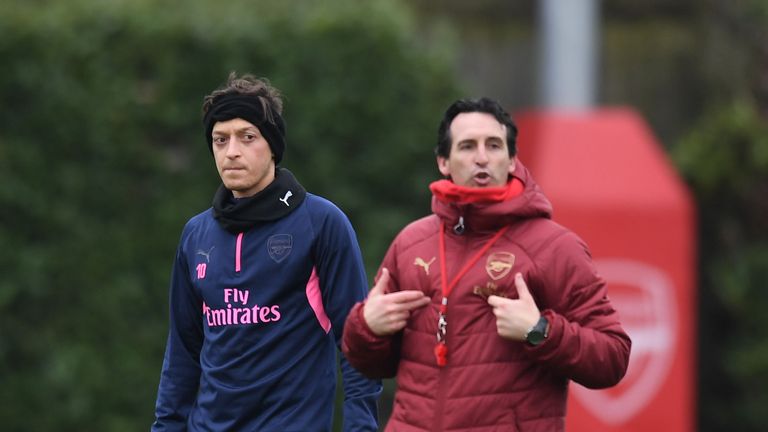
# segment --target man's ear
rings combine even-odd
[[[450,172],[448,160],[447,158],[441,156],[437,156],[436,161],[437,159],[437,163],[438,169],[443,176],[448,177],[450,176]]]
[[[508,171],[509,175],[511,175],[514,173],[516,166],[516,156],[514,156],[510,158],[509,168]]]

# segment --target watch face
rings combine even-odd
[[[542,316],[536,324],[528,333],[526,336],[526,340],[529,344],[533,345],[537,345],[541,343],[545,340],[547,336],[548,320]]]
[[[537,345],[544,341],[545,337],[544,332],[538,329],[535,329],[528,333],[527,338],[527,342],[533,345]]]

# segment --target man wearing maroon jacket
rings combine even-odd
[[[409,224],[396,237],[383,260],[379,276],[367,299],[352,308],[343,333],[343,351],[352,365],[370,378],[396,377],[398,387],[386,431],[564,431],[568,382],[572,380],[592,389],[616,385],[626,373],[631,344],[606,293],[605,281],[597,274],[585,243],[575,234],[551,220],[552,207],[525,167],[515,158],[517,128],[502,107],[492,99],[458,100],[448,108],[438,130],[437,165],[445,179],[431,183],[433,214]]]

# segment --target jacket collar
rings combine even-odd
[[[551,218],[552,212],[551,204],[532,177],[526,167],[518,160],[512,177],[505,186],[493,188],[469,188],[456,185],[448,180],[440,180],[432,183],[429,188],[433,191],[432,206],[433,212],[450,226],[456,226],[462,217],[467,232],[481,232],[497,230],[501,227],[523,219],[540,217]]]

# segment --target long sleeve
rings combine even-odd
[[[539,262],[549,262],[548,268],[541,268],[540,292],[547,293],[541,300],[551,306],[541,312],[549,319],[550,327],[548,340],[536,347],[527,347],[529,353],[547,364],[559,373],[589,388],[605,388],[617,384],[626,372],[632,342],[619,323],[618,315],[608,299],[605,281],[598,275],[586,245],[574,234],[570,233],[556,239],[548,257]]]
[[[354,306],[347,319],[342,347],[347,358],[354,367],[370,378],[391,378],[396,375],[400,359],[400,345],[402,332],[389,336],[378,336],[373,333],[365,321],[363,314],[364,302],[360,302]],[[399,291],[399,275],[395,258],[397,254],[397,243],[395,240],[388,250],[380,267],[389,269],[391,280],[387,292],[394,292]]]
[[[155,415],[156,419],[151,429],[153,432],[168,431],[186,431],[188,417],[197,395],[201,371],[199,361],[199,357],[203,339],[202,324],[202,301],[194,294],[188,273],[188,269],[180,244],[176,257],[172,273],[169,302],[170,306],[170,318],[169,331],[157,397]]]
[[[347,319],[342,346],[343,351],[350,364],[366,376],[373,379],[393,378],[396,374],[399,361],[399,339],[402,333],[392,336],[377,336],[370,330],[363,317],[363,302],[355,305]]]
[[[337,209],[338,213],[331,213],[324,222],[318,238],[317,253],[317,266],[324,305],[331,322],[331,327],[337,346],[341,348],[342,333],[348,313],[355,303],[365,298],[367,291],[367,282],[360,250],[353,229],[345,216]],[[377,401],[382,391],[381,381],[368,379],[350,365],[346,358],[341,355],[341,368],[344,390],[344,400],[343,411],[344,419],[343,430],[348,432],[357,431],[376,431],[378,427]]]

